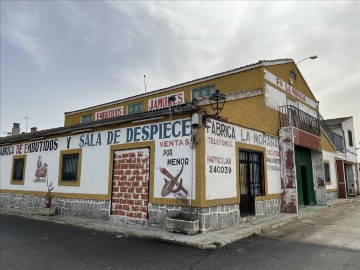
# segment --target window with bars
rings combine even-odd
[[[331,183],[330,172],[330,168],[329,163],[324,163],[324,167],[325,181],[327,184]]]
[[[352,131],[350,130],[348,130],[348,136],[349,146],[353,146]]]
[[[140,103],[136,103],[134,104],[128,105],[128,115],[138,113],[140,113],[144,111],[144,107],[143,102],[138,102]]]
[[[79,186],[80,184],[81,161],[81,149],[76,149],[78,150],[65,150],[61,151],[60,155],[59,178],[58,184],[61,185],[72,185]]]
[[[215,85],[209,85],[211,86],[200,87],[202,88],[194,89],[192,91],[192,100],[198,97],[204,96],[208,96],[208,97],[212,95],[216,91],[215,89]]]
[[[26,161],[26,155],[18,155],[20,156],[15,156],[13,159],[12,173],[11,176],[11,184],[24,184],[25,169]]]

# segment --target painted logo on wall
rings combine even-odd
[[[188,190],[183,187],[183,179],[181,178],[180,177],[183,171],[184,167],[184,165],[182,165],[180,172],[175,176],[168,172],[168,170],[164,168],[160,168],[160,172],[165,176],[168,178],[164,178],[165,183],[161,192],[161,195],[164,197],[168,196],[171,193],[177,194],[177,193],[182,192],[187,196],[188,194]]]
[[[41,156],[38,157],[37,166],[37,170],[36,168],[35,172],[36,180],[35,178],[34,182],[45,182],[47,178],[48,174],[48,164],[46,163],[43,164],[42,161]]]

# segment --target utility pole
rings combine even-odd
[[[146,80],[145,82],[146,75],[144,75],[144,80],[145,92],[146,94]]]

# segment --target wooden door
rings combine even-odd
[[[343,161],[341,160],[336,160],[337,175],[338,185],[338,197],[341,198],[346,198],[346,187],[344,173]]]

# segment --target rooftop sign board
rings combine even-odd
[[[110,118],[114,118],[119,116],[123,116],[123,106],[119,106],[121,107],[113,108],[106,110],[98,112],[95,113],[95,119],[96,121],[101,120],[109,119]]]
[[[149,111],[152,110],[162,109],[173,106],[179,105],[184,103],[184,92],[179,92],[173,94],[162,96],[148,100],[148,109]],[[170,97],[174,97],[174,100],[169,100]]]

